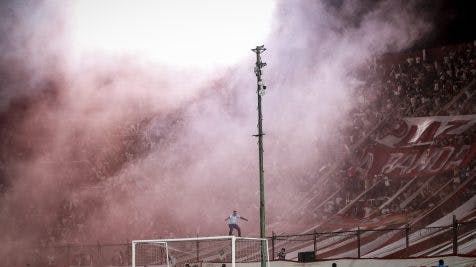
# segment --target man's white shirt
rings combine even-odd
[[[228,219],[228,224],[238,224],[238,222],[241,217],[239,215],[233,216],[235,215],[230,215]]]

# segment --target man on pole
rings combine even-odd
[[[238,232],[238,237],[241,237],[241,230],[239,226],[238,227],[238,222],[240,219],[246,221],[248,221],[249,220],[239,215],[238,214],[236,210],[234,210],[232,214],[224,220],[227,221],[228,221],[229,230],[229,234],[227,235],[232,235],[233,231],[233,229],[236,229]]]

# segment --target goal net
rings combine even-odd
[[[224,263],[228,267],[234,267],[241,264],[248,263],[259,263],[263,260],[267,267],[269,267],[268,243],[267,239],[226,236],[220,236],[216,237],[203,237],[191,238],[169,239],[147,240],[138,240],[132,241],[132,267],[141,267],[145,266],[150,267],[158,266],[163,267],[222,267]]]

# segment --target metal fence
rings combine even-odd
[[[78,244],[64,244],[37,249],[32,253],[27,252],[28,256],[22,255],[21,259],[7,259],[3,262],[9,266],[43,266],[67,266],[71,267],[88,266],[131,266],[131,247],[130,243],[118,244],[104,244],[99,243],[95,244],[82,245]]]
[[[286,260],[309,260],[298,256],[303,252],[313,256],[310,260],[352,258],[402,258],[457,255],[476,256],[476,221],[458,221],[453,217],[453,224],[444,226],[419,228],[406,225],[400,228],[360,229],[352,231],[316,232],[294,235],[272,235],[269,239],[270,260],[278,260],[278,254],[283,247],[286,252]],[[125,242],[121,244],[112,244],[100,243],[83,245],[79,244],[62,244],[40,248],[34,248],[25,252],[20,258],[11,256],[1,261],[9,266],[67,266],[71,267],[84,266],[131,266],[131,242]]]
[[[476,256],[476,221],[458,221],[453,217],[453,224],[435,227],[412,227],[408,225],[397,228],[358,229],[351,231],[321,232],[317,231],[310,233],[295,235],[273,235],[270,239],[272,260],[277,260],[279,251],[284,248],[286,252],[286,260],[307,260],[299,257],[301,253],[311,253],[315,259],[364,258],[403,258],[459,255]]]

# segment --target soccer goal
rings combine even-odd
[[[132,267],[153,267],[157,266],[164,267],[222,267],[224,263],[228,267],[235,267],[246,263],[249,267],[256,266],[260,266],[262,256],[267,267],[269,267],[268,243],[267,239],[226,236],[218,236],[216,237],[179,238],[175,239],[141,240],[132,240]]]

